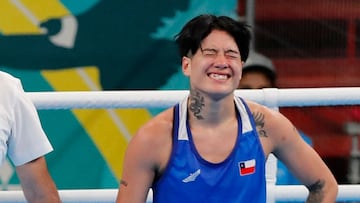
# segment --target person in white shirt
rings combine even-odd
[[[7,73],[0,71],[0,85],[1,89],[0,98],[0,165],[2,165],[7,155],[15,166],[17,175],[19,178],[24,195],[27,201],[31,203],[34,202],[38,203],[47,202],[56,203],[61,201],[55,184],[49,173],[44,156],[53,150],[52,146],[42,128],[40,120],[35,107],[24,91],[20,80]]]

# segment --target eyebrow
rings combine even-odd
[[[229,53],[240,54],[240,52],[230,48],[231,49],[226,49],[225,48],[224,53]],[[203,53],[204,49],[206,52],[206,50],[210,51],[214,51],[218,52],[219,50],[220,49],[212,48],[202,48],[202,46],[200,46],[200,49]]]

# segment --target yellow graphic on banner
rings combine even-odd
[[[74,109],[72,111],[94,142],[100,152],[109,165],[115,176],[120,179],[122,171],[122,165],[126,147],[129,141],[138,128],[151,118],[151,114],[145,109],[94,109],[90,110],[82,109]],[[96,67],[85,67],[87,68],[82,68],[58,70],[45,70],[41,73],[54,89],[58,91],[77,91],[100,90],[100,85],[98,79],[99,75]]]
[[[17,34],[24,33],[33,34],[37,34],[41,33],[41,31],[38,26],[38,25],[35,24],[20,10],[14,4],[7,0],[4,0],[0,1],[0,32],[4,35]]]
[[[61,17],[69,15],[69,12],[59,0],[35,0],[37,1],[29,0],[0,0],[0,31],[3,35],[20,34],[40,34],[44,32],[40,27],[40,23],[50,18]]]
[[[65,8],[63,4],[58,0],[35,0],[37,1],[31,0],[21,0],[22,5],[32,11],[33,15],[40,21],[44,21],[50,18],[57,18],[65,16],[70,14],[70,13],[67,8]],[[19,1],[20,1],[20,0],[16,0]]]

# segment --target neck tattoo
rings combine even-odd
[[[190,98],[190,104],[189,108],[192,113],[193,111],[193,115],[199,120],[200,120],[204,119],[202,115],[201,116],[201,111],[204,106],[205,106],[204,101],[204,97],[201,96],[199,92],[197,92],[191,91]]]

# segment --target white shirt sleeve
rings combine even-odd
[[[41,123],[36,110],[32,102],[25,93],[19,80],[9,75],[0,72],[0,85],[2,89],[1,93],[0,104],[0,165],[3,160],[6,152],[8,156],[15,166],[19,166],[44,155],[53,150],[53,149],[47,137],[42,128]]]

